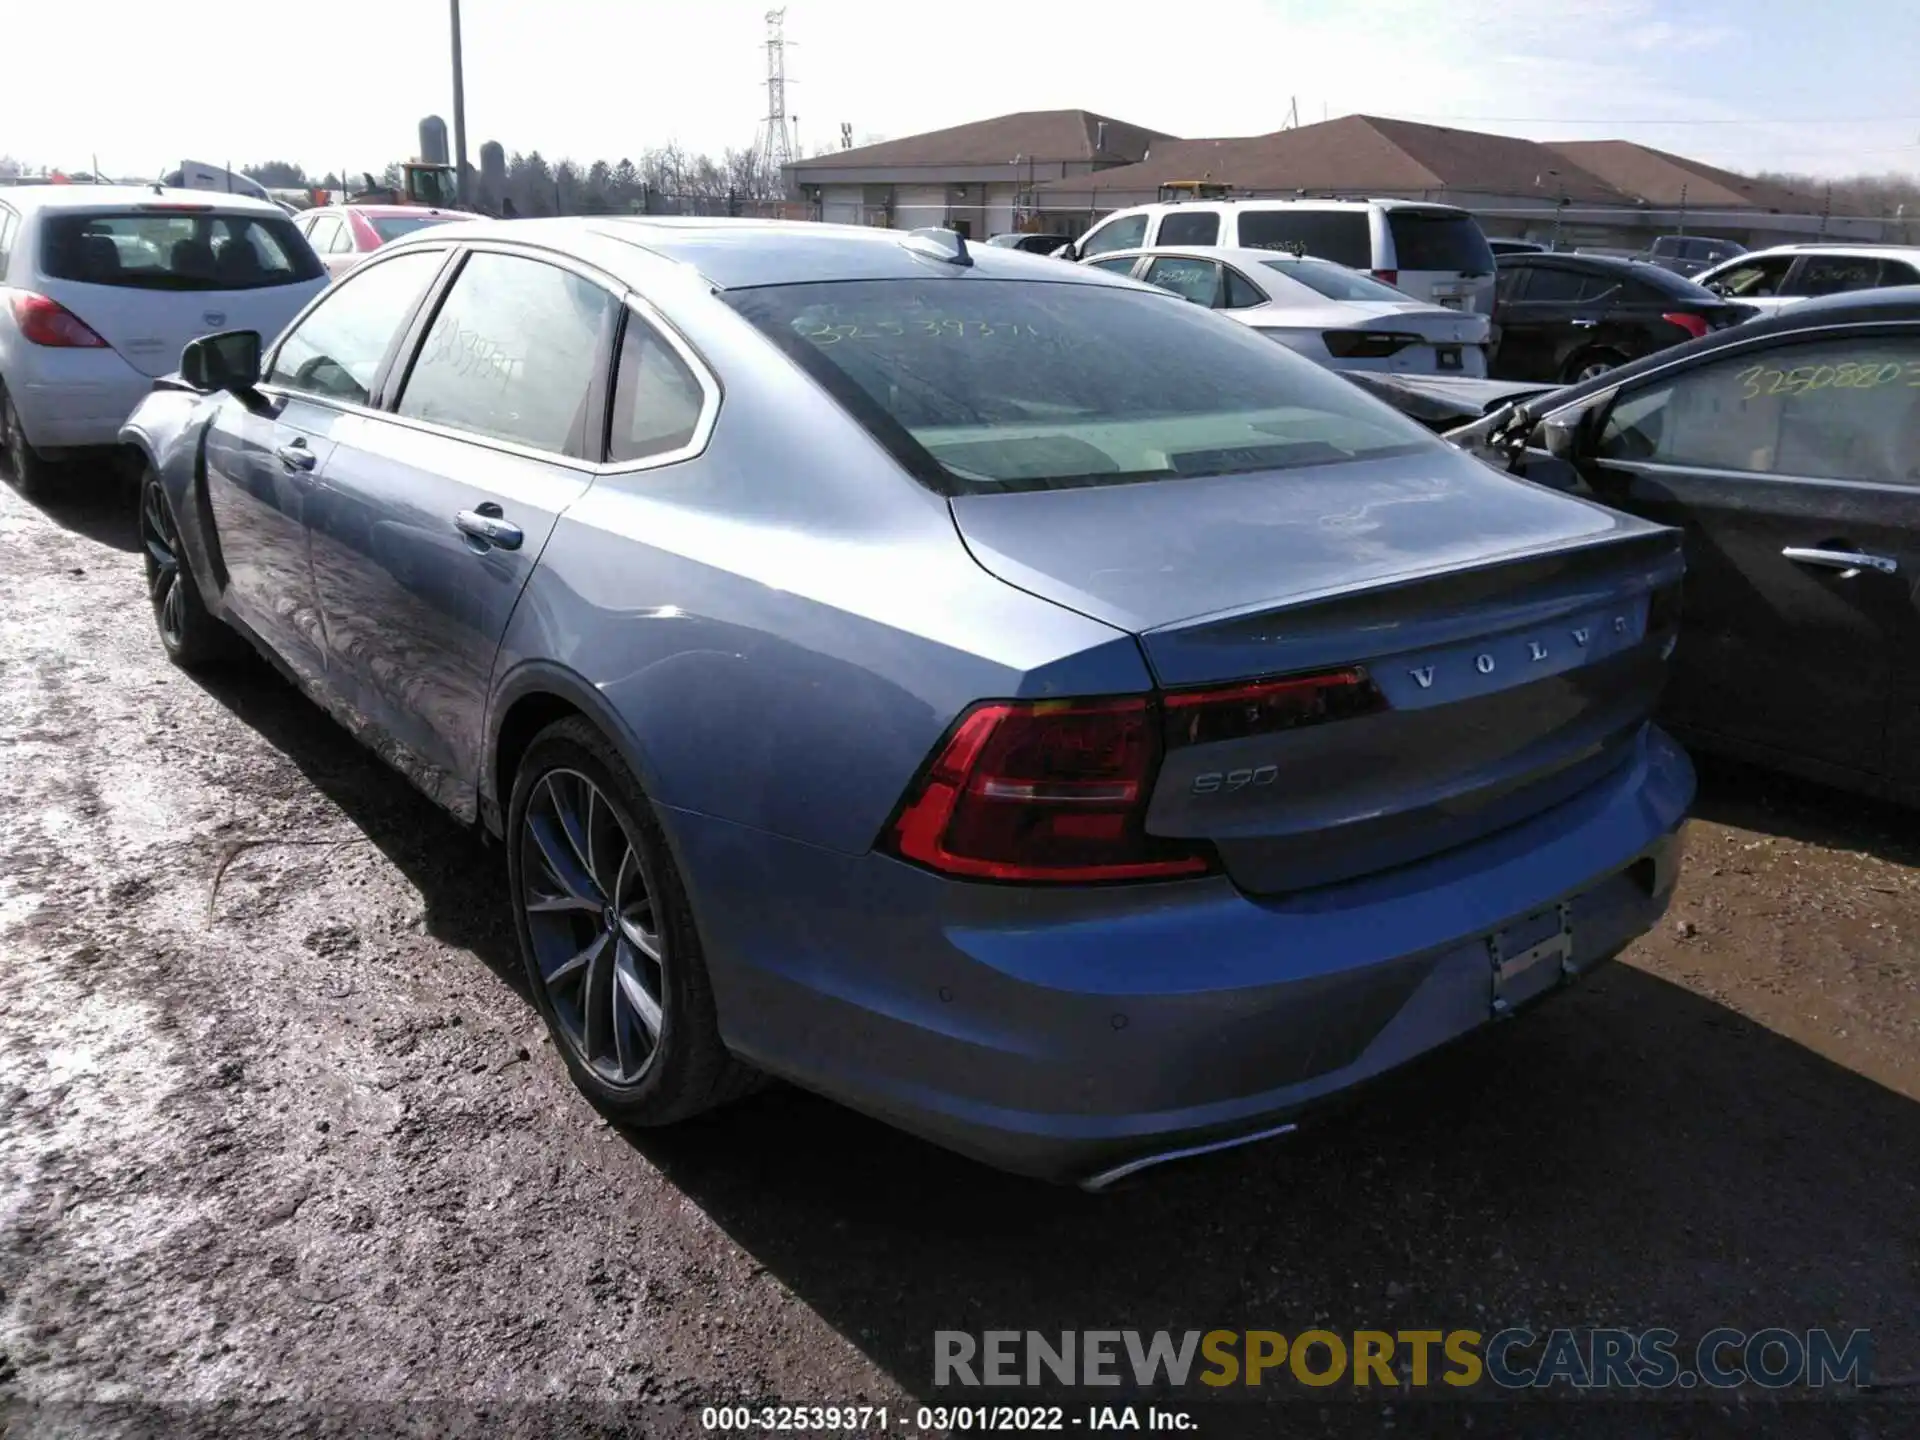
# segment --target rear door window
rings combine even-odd
[[[1183,210],[1163,215],[1155,244],[1163,246],[1211,246],[1218,243],[1220,218],[1217,212],[1187,211]]]
[[[1149,283],[1177,294],[1194,303],[1211,308],[1216,307],[1221,291],[1221,267],[1214,262],[1192,257],[1164,257],[1153,260],[1143,278]]]
[[[613,298],[602,286],[556,266],[515,255],[479,251],[469,257],[436,314],[409,373],[396,410],[402,416],[555,454],[583,455],[590,388],[603,351],[602,339],[616,310]]]
[[[1607,292],[1618,288],[1618,282],[1610,278],[1558,267],[1536,266],[1530,268],[1531,277],[1524,296],[1527,303],[1553,303],[1576,304],[1594,300]]]
[[[1330,261],[1356,269],[1374,269],[1369,218],[1366,211],[1242,210],[1237,217],[1238,243],[1243,247],[1282,250]]]
[[[1826,295],[1873,288],[1879,285],[1881,264],[1877,258],[1853,256],[1817,256],[1805,256],[1798,272],[1791,278],[1786,293],[1809,296]]]
[[[311,248],[285,216],[217,214],[177,208],[90,214],[47,213],[41,223],[41,270],[48,278],[137,289],[202,291],[253,289],[300,283],[320,278],[324,273]]]
[[[1386,213],[1395,253],[1393,269],[1417,272],[1437,271],[1470,274],[1492,274],[1495,268],[1492,252],[1478,223],[1470,216],[1456,212],[1393,208]]]

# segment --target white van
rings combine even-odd
[[[1496,263],[1481,228],[1470,212],[1450,206],[1403,200],[1241,199],[1150,204],[1118,211],[1098,223],[1072,247],[1072,258],[1085,259],[1111,251],[1170,246],[1214,246],[1286,250],[1361,270],[1413,297],[1453,309],[1491,313]]]

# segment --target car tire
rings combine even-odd
[[[157,473],[148,466],[141,476],[138,527],[144,557],[149,598],[162,644],[171,662],[190,672],[212,668],[242,656],[247,648],[239,635],[207,610],[182,547],[171,502]]]
[[[38,453],[27,438],[4,382],[0,382],[0,450],[3,454],[15,488],[25,498],[31,500],[44,498],[55,478],[57,466]]]
[[[711,984],[687,892],[650,803],[615,747],[588,721],[575,717],[553,723],[532,740],[514,775],[506,829],[510,894],[521,958],[538,1009],[577,1087],[614,1122],[643,1128],[667,1125],[738,1098],[756,1087],[761,1077],[732,1056],[720,1038]]]
[[[1614,351],[1605,349],[1591,349],[1578,352],[1567,361],[1562,377],[1565,383],[1572,384],[1595,377],[1626,363],[1626,357]]]

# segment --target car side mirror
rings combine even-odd
[[[237,392],[252,389],[259,381],[262,343],[260,333],[248,330],[228,332],[197,338],[183,348],[179,373],[193,388],[204,393],[220,391]]]
[[[1076,262],[1081,258],[1077,247],[1074,242],[1070,241],[1053,252],[1051,257],[1071,262]]]

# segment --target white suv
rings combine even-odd
[[[1470,213],[1455,207],[1402,200],[1242,199],[1151,204],[1118,211],[1101,221],[1074,245],[1072,258],[1086,259],[1111,251],[1170,246],[1212,246],[1287,250],[1364,271],[1418,299],[1450,308],[1486,313],[1492,310],[1496,263],[1483,231]]]
[[[275,336],[326,286],[328,277],[311,247],[277,205],[243,196],[151,187],[75,185],[18,187],[0,191],[0,444],[17,487],[28,494],[55,478],[52,462],[67,450],[118,444],[119,427],[160,376],[178,369],[183,345],[199,336],[235,329]]]
[[[1766,313],[1773,313],[1805,298],[1867,289],[1920,284],[1920,248],[1891,245],[1797,244],[1743,254],[1692,276],[1693,282]]]

